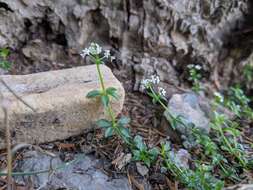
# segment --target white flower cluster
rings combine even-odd
[[[141,85],[141,89],[143,90],[150,87],[148,86],[151,84],[158,84],[160,83],[160,79],[159,76],[155,75],[153,75],[152,74],[151,79],[146,79],[142,80]],[[158,91],[159,95],[163,96],[164,98],[166,94],[166,90],[164,88],[160,87],[158,87]]]
[[[81,56],[83,57],[91,55],[98,55],[102,52],[102,48],[96,43],[91,43],[89,47],[84,49],[85,50],[82,50]]]
[[[142,87],[143,89],[147,88],[150,84],[159,84],[160,80],[159,76],[153,75],[152,74],[151,79],[143,79],[141,82]]]
[[[80,55],[84,58],[84,57],[92,55],[100,55],[102,52],[103,51],[101,46],[100,46],[96,43],[92,42],[89,47],[84,49]],[[111,50],[104,50],[104,58],[108,58],[107,59],[111,57],[111,60],[115,59],[115,58],[111,56],[110,51]]]
[[[199,65],[190,64],[186,66],[188,67],[186,68],[192,69],[201,70],[202,67]]]
[[[152,75],[151,78],[152,83],[155,84],[159,84],[160,83],[160,79],[159,76]]]

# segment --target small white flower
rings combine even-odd
[[[82,53],[80,55],[84,58],[90,54],[90,52],[88,48],[84,48],[86,49],[82,50]]]
[[[143,79],[141,83],[145,88],[152,82],[150,79]]]
[[[159,84],[160,80],[159,76],[153,75],[152,74],[151,79],[152,83],[155,84]]]
[[[195,65],[195,69],[200,70],[201,70],[201,66],[199,65]]]
[[[218,92],[214,92],[214,97],[221,103],[225,102],[224,101],[224,99],[223,95]]]
[[[104,55],[106,59],[107,57],[107,60],[110,56],[110,50],[105,50]]]
[[[90,47],[88,48],[90,53],[90,54],[95,55],[99,55],[102,51],[102,47],[101,47],[96,43],[91,43]]]
[[[166,90],[164,88],[160,87],[158,87],[158,91],[161,96],[165,97],[166,95]]]
[[[189,64],[188,66],[187,64],[187,68],[191,68],[190,69],[194,67],[194,65],[193,64]]]

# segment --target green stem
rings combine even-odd
[[[150,85],[149,84],[149,88],[151,92],[154,96],[155,100],[159,102],[159,103],[165,110],[169,112],[168,107],[162,102],[160,98]]]
[[[167,113],[172,120],[176,119],[175,118],[171,113],[169,109],[161,100],[161,99],[157,94],[152,87],[152,86],[149,85],[148,87],[151,92],[153,95],[155,99],[167,112]],[[183,122],[181,122],[179,123],[185,127],[187,127],[187,125]]]
[[[98,73],[100,82],[102,89],[103,94],[107,93],[106,92],[105,86],[104,83],[103,75],[102,75],[100,67],[101,61],[99,58],[96,58],[96,66]]]
[[[131,144],[127,139],[122,133],[117,126],[116,122],[116,118],[114,113],[112,109],[112,106],[109,104],[106,108],[108,114],[112,122],[112,126],[114,130],[127,144]],[[100,57],[95,57],[95,61],[97,70],[99,77],[100,85],[101,83],[102,93],[103,95],[108,96],[108,94],[107,94],[105,86],[104,81],[103,75],[102,75],[100,67],[101,61],[99,58]]]
[[[237,154],[234,150],[230,143],[228,141],[224,134],[222,129],[220,125],[219,127],[219,131],[222,138],[225,143],[229,149],[232,154],[237,158],[244,168],[246,164],[244,160],[243,161],[239,155],[237,155]]]

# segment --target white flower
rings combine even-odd
[[[152,83],[155,84],[159,84],[160,80],[159,76],[152,75],[151,78]]]
[[[214,92],[214,97],[221,103],[225,102],[224,101],[224,99],[223,95],[218,92]]]
[[[101,48],[98,44],[94,43],[91,43],[89,47],[84,49],[80,55],[84,58],[86,56],[93,55],[97,55],[101,54],[102,50],[102,46]]]
[[[166,95],[166,90],[164,88],[160,87],[158,87],[158,91],[161,96],[165,97]]]
[[[92,42],[89,48],[89,50],[90,54],[94,55],[98,55],[102,52],[102,48],[96,43],[93,42],[93,44]]]
[[[195,69],[200,70],[201,68],[201,66],[199,65],[195,65]]]
[[[152,81],[149,79],[143,79],[141,82],[142,85],[146,88]]]
[[[195,66],[193,64],[189,64],[188,66],[187,64],[187,68],[193,68]]]
[[[109,58],[110,56],[110,50],[105,50],[104,54],[105,58]]]
[[[90,52],[88,48],[84,48],[86,49],[82,50],[82,53],[80,54],[84,59],[85,57],[86,56],[90,54]]]

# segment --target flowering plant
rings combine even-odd
[[[113,111],[111,104],[111,98],[118,100],[119,96],[117,92],[117,89],[113,87],[107,87],[106,89],[103,76],[101,72],[100,65],[104,63],[104,59],[105,60],[112,57],[109,50],[103,50],[99,45],[95,43],[91,43],[89,47],[84,49],[81,54],[81,55],[84,59],[86,56],[90,57],[92,61],[96,64],[97,71],[99,78],[101,89],[99,90],[94,90],[89,92],[86,96],[88,98],[100,98],[101,102],[105,109],[108,116],[109,116],[110,120],[105,119],[101,119],[97,121],[97,125],[100,127],[105,129],[105,137],[109,137],[115,134],[119,135],[126,143],[129,143],[130,134],[129,129],[125,127],[130,121],[130,119],[126,117],[121,117],[121,118],[117,120],[116,117],[115,113]]]

